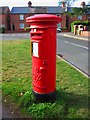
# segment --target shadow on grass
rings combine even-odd
[[[57,90],[57,99],[58,101],[62,100],[67,104],[71,106],[71,105],[76,106],[83,108],[84,107],[85,108],[86,107],[87,109],[88,105],[88,96],[82,95],[76,95],[72,93],[67,93],[62,90]]]
[[[88,96],[82,95],[76,95],[72,93],[68,93],[63,91],[64,90],[57,90],[57,96],[56,100],[60,102],[61,101],[63,101],[65,104],[64,108],[65,112],[65,114],[68,114],[68,109],[71,107],[78,109],[82,109],[81,108],[89,110],[88,109]]]

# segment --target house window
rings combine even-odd
[[[24,29],[24,23],[20,23],[20,29]]]
[[[5,27],[5,24],[2,24],[1,27]]]
[[[22,13],[20,16],[20,20],[24,20],[24,15]]]
[[[78,16],[78,20],[82,20],[82,16],[80,16],[82,15]]]

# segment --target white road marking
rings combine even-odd
[[[76,39],[83,40],[88,40],[88,36],[87,38],[79,37],[78,35],[78,37],[66,34],[64,34],[64,36]]]
[[[78,47],[83,48],[88,50],[90,48],[77,44],[66,41],[63,41],[67,44],[70,44]]]

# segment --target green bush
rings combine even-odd
[[[24,29],[25,31],[30,30],[32,29],[29,27],[25,27]]]
[[[62,30],[67,30],[67,27],[63,27]]]
[[[74,32],[74,25],[81,25],[79,24],[86,26],[90,26],[90,21],[75,21],[71,23],[71,32]]]
[[[5,33],[6,32],[6,28],[4,27],[0,27],[0,33]]]

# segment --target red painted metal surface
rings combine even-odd
[[[61,22],[62,19],[61,18],[54,15],[44,14],[38,14],[40,15],[35,15],[27,18],[26,21],[26,22],[30,24],[31,30],[30,35],[31,35],[32,57],[32,79],[33,91],[40,94],[47,94],[55,91],[56,89],[56,33],[57,23]]]

